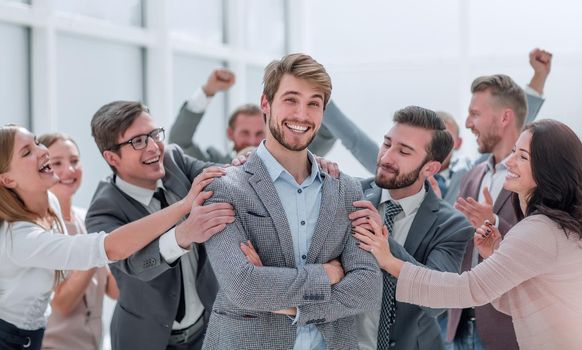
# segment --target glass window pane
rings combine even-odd
[[[445,0],[436,2],[424,1],[404,1],[398,2],[374,0],[346,1],[322,0],[311,0],[309,4],[306,24],[309,34],[307,49],[319,62],[362,62],[363,60],[377,62],[384,60],[426,57],[427,53],[433,57],[456,56],[459,51],[459,2],[455,0]]]
[[[67,0],[54,0],[54,7],[59,10],[72,13],[105,20],[120,25],[142,26],[142,0],[109,0],[89,1]]]
[[[260,105],[260,98],[262,94],[263,88],[263,83],[264,67],[254,66],[248,66],[246,73],[246,100],[248,103],[252,103]]]
[[[197,57],[182,55],[175,55],[174,60],[174,103],[176,116],[184,101],[192,96],[196,89],[200,88],[207,80],[213,69],[225,65],[221,61]],[[193,138],[204,150],[211,145],[221,151],[226,151],[226,124],[225,93],[216,93],[205,113],[203,118]]]
[[[568,0],[557,0],[553,1],[539,0],[521,1],[481,0],[465,2],[469,5],[469,32],[470,54],[475,55],[497,56],[501,54],[506,55],[522,55],[537,46],[548,49],[555,53],[560,52],[580,52],[582,48],[582,41],[579,36],[582,31],[582,23],[579,19],[582,9],[582,3]]]
[[[271,54],[278,58],[286,52],[285,33],[285,0],[247,0],[245,4],[245,20],[247,32],[245,46],[248,50],[264,53]]]
[[[223,42],[223,10],[222,1],[186,0],[173,0],[168,2],[169,10],[170,25],[173,31],[185,34],[204,42],[215,43],[219,44]]]
[[[82,163],[85,169],[83,183],[75,198],[76,205],[87,207],[99,181],[111,172],[105,161],[100,154],[91,135],[90,122],[93,115],[102,105],[117,100],[143,100],[143,53],[141,48],[137,47],[78,37],[61,35],[57,39],[57,125],[58,131],[66,133],[73,137],[79,145]]]
[[[0,126],[9,123],[15,123],[26,127],[30,127],[29,78],[29,49],[28,51],[29,32],[27,28],[13,25],[4,24],[0,24],[0,66],[0,106],[2,106],[2,111],[0,114]]]

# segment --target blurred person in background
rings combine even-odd
[[[49,317],[42,346],[43,349],[56,349],[97,350],[101,348],[103,336],[102,331],[103,324],[102,320],[103,298],[106,293],[111,299],[117,299],[118,293],[116,282],[108,268],[106,266],[83,271],[72,271],[67,274],[66,278],[55,290],[50,304],[52,311]],[[73,139],[66,135],[58,133],[50,133],[39,136],[38,141],[48,148],[51,166],[59,180],[50,190],[57,198],[59,202],[63,219],[69,235],[82,234],[88,234],[84,223],[86,210],[73,205],[73,197],[81,185],[83,172],[80,160],[80,153],[77,145]]]

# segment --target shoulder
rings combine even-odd
[[[243,168],[245,166],[230,166],[230,167],[225,168],[226,175],[222,176],[214,179],[206,188],[206,190],[218,191],[222,191],[226,190],[231,191],[240,191],[249,186],[248,180],[251,174],[247,173]]]
[[[538,244],[542,246],[556,241],[559,235],[563,235],[565,237],[564,233],[556,223],[548,217],[544,215],[539,214],[537,215],[533,215],[527,216],[510,229],[505,238],[515,238]]]

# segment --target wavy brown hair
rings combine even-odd
[[[582,238],[582,143],[576,134],[566,125],[558,121],[549,119],[536,121],[525,126],[524,131],[532,134],[530,148],[532,176],[537,186],[531,193],[527,201],[527,206],[525,216],[540,214],[546,215],[560,226],[567,235],[577,236],[578,240]],[[513,203],[520,219],[524,216],[519,206],[519,200],[514,193]]]
[[[28,209],[25,203],[15,191],[4,186],[0,186],[0,224],[5,222],[10,223],[21,221],[29,222],[38,225],[36,221],[41,215]],[[16,136],[18,132],[25,129],[12,123],[4,126],[0,127],[0,175],[10,170],[10,165],[12,158]],[[57,226],[59,232],[64,233],[64,229],[59,218],[55,212],[49,207],[48,212],[49,216],[53,219]],[[55,271],[55,284],[63,280],[64,275],[62,271]]]

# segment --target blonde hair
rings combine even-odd
[[[4,186],[0,186],[0,224],[5,222],[10,223],[21,221],[29,222],[38,225],[36,220],[40,218],[39,214],[32,211],[27,208],[24,202],[15,191]],[[12,158],[16,136],[19,131],[24,130],[24,128],[13,124],[10,124],[0,127],[0,162],[0,175],[10,170],[10,165]],[[53,209],[49,207],[48,212],[49,216],[53,219],[59,232],[64,233],[64,229],[59,218]],[[63,271],[55,271],[55,285],[62,281],[64,276]]]
[[[286,55],[279,60],[272,61],[265,69],[263,81],[263,93],[266,97],[268,102],[272,103],[275,94],[279,87],[280,82],[285,74],[289,74],[295,77],[315,84],[324,93],[324,110],[330,98],[332,89],[331,79],[323,66],[308,55],[300,53]]]
[[[471,87],[471,93],[489,91],[498,105],[513,110],[516,117],[516,125],[519,130],[523,127],[527,111],[527,106],[525,94],[522,88],[512,80],[509,76],[501,74],[495,74],[497,75],[483,76],[479,77],[474,80]]]

